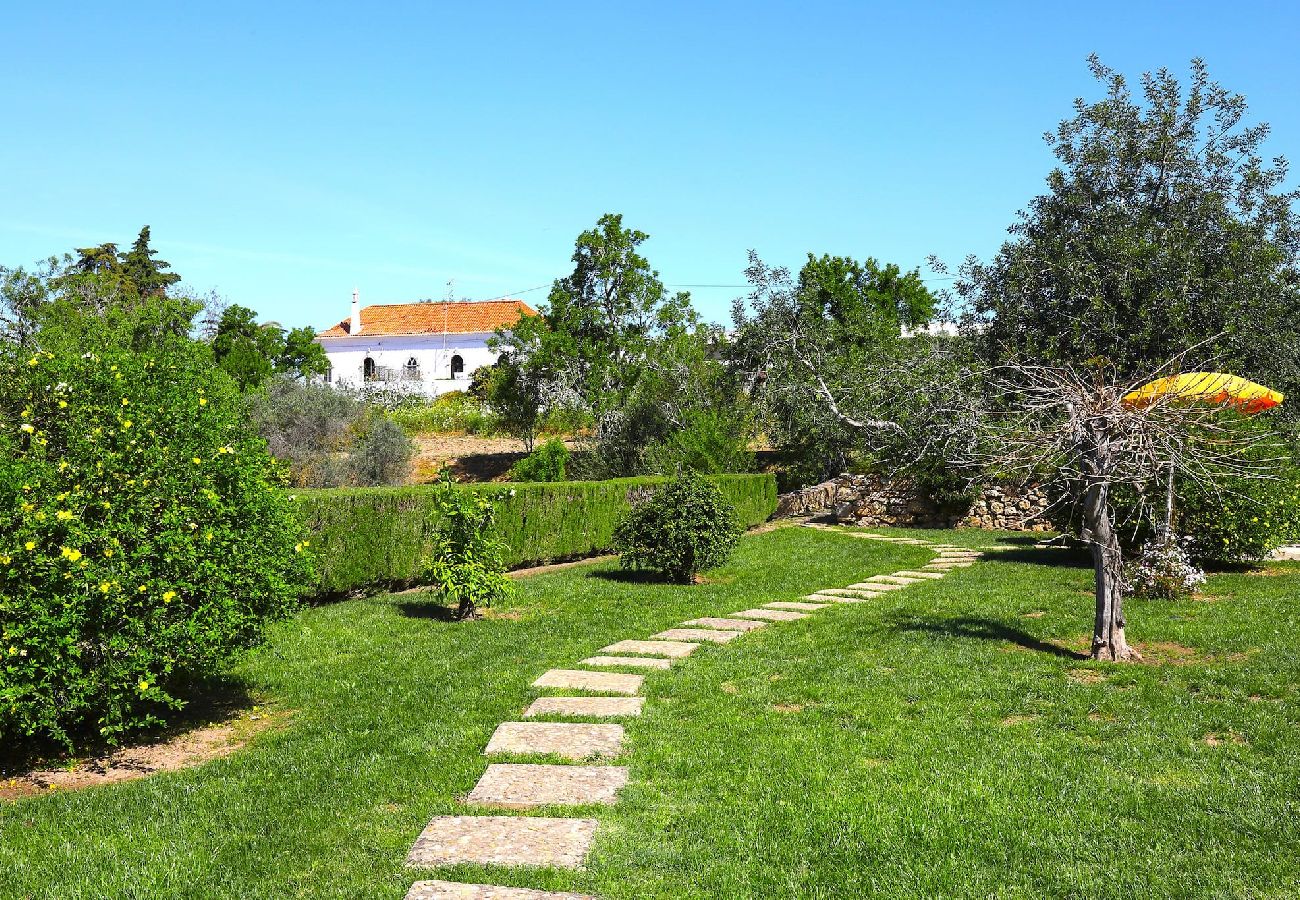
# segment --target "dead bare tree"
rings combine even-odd
[[[1060,488],[1063,501],[1075,504],[1083,522],[1082,536],[1091,549],[1095,574],[1095,620],[1091,655],[1097,659],[1118,661],[1141,658],[1125,637],[1123,557],[1112,499],[1117,486],[1132,485],[1142,490],[1170,476],[1186,478],[1213,491],[1227,478],[1268,478],[1275,459],[1253,452],[1263,444],[1281,447],[1268,433],[1244,426],[1244,417],[1227,412],[1223,407],[1176,394],[1164,394],[1138,406],[1124,398],[1146,382],[1175,369],[1178,360],[1173,360],[1132,383],[1120,382],[1106,367],[1003,365],[991,373],[990,383],[996,403],[984,421],[992,448],[983,464],[1005,473],[1017,473],[1026,479],[1048,477]]]

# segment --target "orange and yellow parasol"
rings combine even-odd
[[[1283,394],[1238,376],[1223,373],[1191,372],[1156,379],[1122,397],[1124,404],[1138,407],[1149,406],[1164,398],[1178,399],[1234,408],[1248,415],[1253,415],[1280,405],[1284,399]]]

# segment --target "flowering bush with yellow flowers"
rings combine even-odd
[[[268,622],[289,614],[310,575],[310,551],[278,480],[277,467],[245,417],[235,384],[213,366],[202,344],[181,340],[159,350],[106,349],[82,354],[0,348],[0,743],[55,741],[71,747],[84,737],[115,741],[128,732],[159,724],[199,680],[219,670],[234,652],[257,642]]]

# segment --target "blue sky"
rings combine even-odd
[[[1052,161],[1040,135],[1070,113],[1072,98],[1098,94],[1084,61],[1091,51],[1130,76],[1165,65],[1182,74],[1191,56],[1205,57],[1215,78],[1249,98],[1253,118],[1273,124],[1270,152],[1300,158],[1300,4],[1259,2],[1219,3],[606,3],[437,4],[431,3],[11,4],[6,8],[0,96],[8,127],[0,148],[0,264],[19,266],[75,246],[112,240],[128,245],[142,224],[152,225],[155,245],[195,291],[214,290],[285,324],[326,327],[345,316],[354,285],[368,304],[445,296],[486,299],[508,293],[541,302],[552,279],[567,272],[574,237],[609,210],[651,235],[643,250],[670,285],[740,285],[749,247],[770,261],[795,266],[812,250],[919,266],[932,253],[952,262],[996,249],[1016,211],[1039,190]],[[692,288],[697,305],[709,318],[724,320],[736,287]]]

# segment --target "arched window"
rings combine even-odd
[[[365,380],[372,380],[376,377],[377,373],[376,365],[374,361],[371,357],[365,357],[363,364],[363,376]]]
[[[404,368],[404,377],[408,379],[420,379],[420,366],[417,358],[413,356],[406,361]]]
[[[451,378],[455,379],[463,375],[464,371],[464,359],[458,354],[451,357]]]

